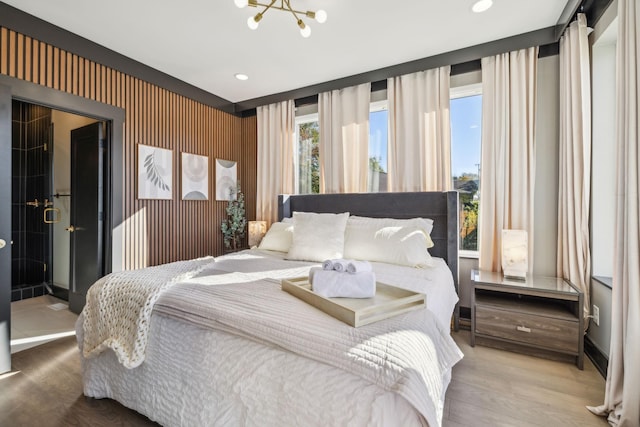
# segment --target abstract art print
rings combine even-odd
[[[182,157],[182,200],[208,200],[208,156],[199,155],[182,152]]]
[[[172,187],[172,169],[173,151],[156,147],[138,144],[138,199],[163,199],[168,200],[173,198]]]
[[[216,200],[226,201],[231,200],[235,200],[236,196],[235,192],[237,187],[237,162],[228,160],[216,159]]]

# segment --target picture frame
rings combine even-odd
[[[216,200],[221,201],[236,200],[237,178],[237,162],[228,160],[216,159]]]
[[[171,200],[173,197],[173,152],[172,150],[155,147],[142,144],[138,144],[138,199],[152,199]]]
[[[208,189],[209,177],[208,169],[209,158],[206,156],[182,152],[181,155],[181,190],[182,200],[209,200],[209,195]]]

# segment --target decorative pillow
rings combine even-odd
[[[379,228],[388,227],[417,227],[422,229],[427,235],[427,247],[430,248],[434,246],[434,244],[430,236],[433,226],[433,220],[428,218],[397,219],[393,218],[378,218],[355,216],[351,216],[348,221],[348,224],[361,224],[368,225]]]
[[[258,247],[260,249],[284,252],[288,252],[291,246],[293,234],[293,223],[275,222],[271,226],[261,241]]]
[[[349,216],[348,212],[339,214],[319,213],[293,212],[293,235],[292,244],[286,258],[293,260],[299,260],[316,261],[321,262],[327,259],[343,258],[346,222]]]
[[[431,240],[421,227],[409,226],[402,227],[396,226],[380,227],[376,225],[361,223],[349,223],[346,228],[344,258],[382,262],[413,267],[429,267],[433,265],[433,261],[428,251],[428,245]]]

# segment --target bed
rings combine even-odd
[[[427,294],[427,307],[354,329],[281,290],[280,280],[308,275],[309,269],[319,265],[318,261],[289,260],[291,253],[256,248],[216,258],[207,257],[134,271],[113,273],[94,284],[76,326],[83,371],[84,395],[96,398],[111,398],[165,426],[301,426],[359,425],[366,426],[441,426],[444,397],[453,366],[463,356],[449,334],[451,326],[458,328],[457,294],[458,202],[457,192],[423,192],[417,193],[351,194],[279,196],[280,220],[305,213],[338,214],[349,212],[352,218],[429,218],[434,221],[429,234],[434,246],[429,249],[433,262],[429,268],[415,268],[383,262],[371,261],[378,281]],[[111,325],[121,334],[114,336]]]

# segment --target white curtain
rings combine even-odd
[[[589,228],[591,161],[591,92],[589,47],[586,18],[584,14],[578,14],[577,20],[569,26],[560,41],[560,96],[559,175],[557,275],[568,280],[584,292],[584,315],[586,320],[590,310],[590,271]],[[585,321],[585,331],[588,325]]]
[[[290,100],[264,106],[257,107],[257,133],[258,137],[257,152],[257,182],[256,219],[266,221],[269,225],[277,220],[278,209],[277,200],[278,194],[294,194],[295,177],[294,158],[294,151],[295,143],[294,139],[295,117],[294,102]]]
[[[387,89],[389,104],[388,184],[389,191],[441,191],[450,190],[452,186],[451,165],[450,96],[450,65],[439,68],[391,78],[387,82]]]
[[[319,147],[320,177],[320,193],[358,193],[367,191],[367,180],[369,165],[368,153],[369,133],[370,83],[319,94],[318,110],[320,132]]]
[[[533,262],[533,209],[535,170],[535,132],[537,47],[535,47],[481,59],[482,75],[483,103],[479,222],[479,269],[491,271],[501,271],[501,237],[503,229],[527,230],[529,238],[528,257],[529,267]]]
[[[638,0],[618,0],[618,31],[616,69],[616,97],[617,101],[616,120],[617,172],[614,247],[614,262],[612,296],[611,342],[604,404],[598,408],[589,407],[594,412],[608,416],[609,425],[627,427],[640,426],[640,204],[639,196],[640,188],[640,121],[639,117],[640,87],[640,13]]]

